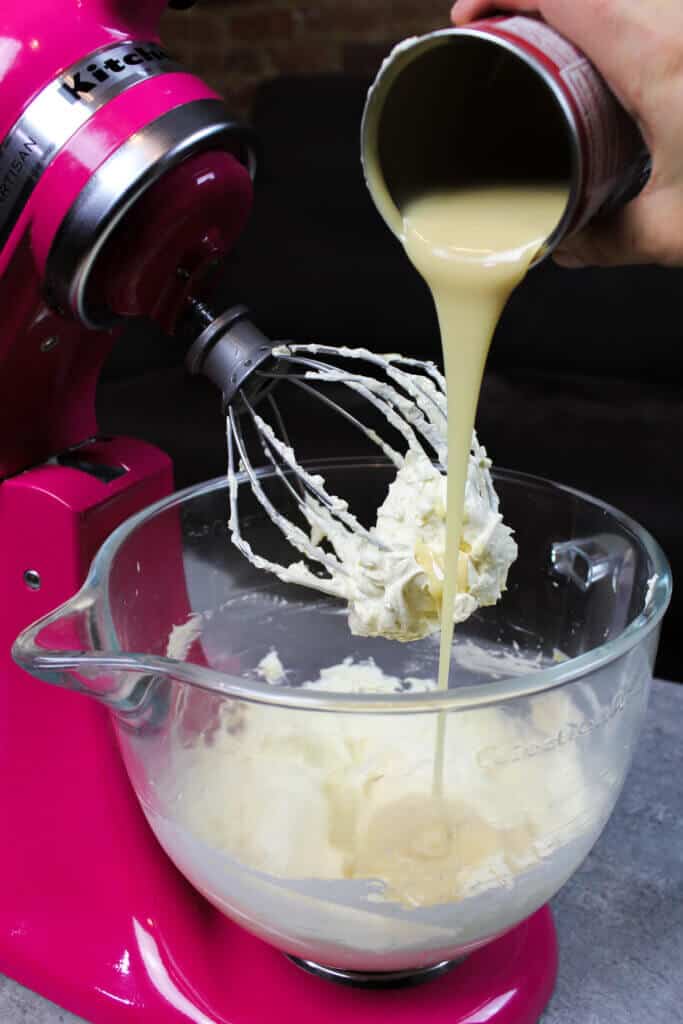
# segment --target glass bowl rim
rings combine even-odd
[[[182,489],[154,503],[126,520],[104,542],[96,555],[81,594],[88,589],[101,607],[103,631],[110,651],[98,651],[88,656],[94,669],[96,659],[100,668],[155,672],[227,697],[295,709],[344,712],[413,713],[462,710],[499,704],[518,698],[540,694],[572,682],[602,668],[625,654],[644,639],[660,622],[669,604],[672,588],[671,568],[660,546],[650,533],[629,516],[605,502],[579,490],[536,475],[493,467],[493,477],[532,487],[563,492],[604,512],[633,534],[650,557],[656,582],[649,590],[645,606],[617,637],[612,638],[590,651],[564,662],[520,676],[513,676],[443,691],[433,691],[403,694],[351,694],[280,686],[242,678],[201,666],[164,657],[120,652],[111,614],[108,585],[109,571],[117,554],[132,533],[159,514],[216,491],[225,490],[227,499],[228,479],[222,476]],[[375,457],[345,457],[310,460],[304,464],[309,471],[323,473],[332,469],[388,467],[387,460]],[[264,467],[256,472],[261,478],[273,475],[272,468]],[[246,473],[239,473],[236,479],[240,485],[246,482]]]

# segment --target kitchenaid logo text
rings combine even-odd
[[[61,85],[62,89],[71,101],[88,102],[89,97],[97,90],[100,85],[118,77],[142,65],[163,63],[172,60],[167,53],[160,48],[152,45],[136,45],[127,52],[122,53],[118,56],[91,62],[81,70],[74,71],[63,79]]]
[[[477,754],[477,761],[482,768],[491,768],[513,763],[547,753],[574,742],[602,727],[618,715],[633,698],[643,692],[646,682],[643,678],[636,678],[628,681],[618,690],[611,702],[601,709],[595,717],[585,717],[577,722],[569,722],[556,734],[528,745],[519,744],[514,746],[485,748]]]
[[[16,154],[12,159],[0,182],[0,204],[5,203],[12,193],[15,183],[23,177],[26,162],[30,160],[36,149],[41,150],[38,140],[30,136],[25,138]]]

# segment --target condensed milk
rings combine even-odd
[[[559,221],[567,202],[567,189],[560,186],[527,185],[428,190],[407,202],[402,209],[404,229],[402,240],[409,258],[428,284],[437,309],[447,384],[448,410],[448,441],[446,545],[443,585],[439,671],[439,688],[447,689],[454,627],[453,613],[456,591],[468,462],[476,412],[485,362],[493,334],[509,296],[524,276],[544,242]],[[441,790],[445,721],[443,713],[439,717],[435,766],[435,791]]]

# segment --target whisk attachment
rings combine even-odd
[[[253,403],[258,402],[271,389],[278,374],[271,373],[270,377],[254,375],[254,371],[267,365],[272,359],[273,343],[249,320],[249,311],[245,305],[234,305],[215,318],[208,308],[194,299],[191,304],[193,316],[200,326],[200,332],[188,351],[186,358],[186,367],[193,374],[201,373],[209,378],[222,392],[224,405],[228,406],[239,395],[249,396]]]
[[[445,379],[434,363],[391,354],[380,355],[367,349],[271,341],[251,323],[246,306],[234,306],[216,318],[202,303],[193,302],[191,316],[198,335],[186,355],[189,371],[206,375],[221,389],[226,410],[229,490],[229,526],[233,543],[251,563],[287,582],[305,586],[348,602],[350,630],[361,635],[413,640],[439,631],[446,548],[447,406]],[[289,438],[282,410],[287,393],[309,412],[314,433],[326,432],[324,414],[336,418],[330,435],[338,438],[341,421],[363,438],[397,471],[383,502],[379,501],[375,524],[361,523],[344,498],[331,492],[324,478],[302,464]],[[497,602],[517,548],[502,520],[485,450],[473,434],[466,489],[463,543],[459,555],[455,621],[463,621],[479,606]],[[254,507],[254,500],[286,540],[294,557],[289,564],[281,564],[282,544],[271,558],[245,527],[244,498]]]
[[[272,362],[255,369],[254,375],[282,385],[276,396],[272,391],[258,409],[245,393],[239,411],[233,403],[226,408],[230,507],[229,524],[233,542],[252,563],[285,581],[310,587],[348,602],[350,628],[357,633],[409,641],[438,631],[444,570],[447,451],[447,412],[445,379],[433,363],[393,355],[382,356],[363,348],[334,348],[322,345],[289,343],[272,346]],[[357,431],[395,467],[396,476],[372,526],[360,522],[344,499],[330,491],[324,478],[300,462],[288,436],[279,402],[285,384],[309,403],[314,417],[316,402]],[[466,502],[467,555],[463,555],[455,617],[460,622],[482,603],[495,603],[517,550],[499,512],[486,453],[473,435]],[[241,501],[248,491],[301,558],[285,566],[255,550],[245,531]],[[240,471],[249,483],[238,483]]]

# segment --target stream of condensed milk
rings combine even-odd
[[[559,221],[567,203],[567,188],[559,186],[517,185],[435,190],[423,193],[402,204],[403,243],[410,260],[423,277],[433,296],[439,322],[447,386],[448,418],[448,440],[446,544],[442,599],[439,671],[439,688],[447,690],[454,628],[453,613],[458,574],[458,562],[463,526],[463,511],[470,445],[485,362],[493,334],[506,302]],[[434,791],[437,796],[442,792],[446,715],[439,713],[434,768]]]

